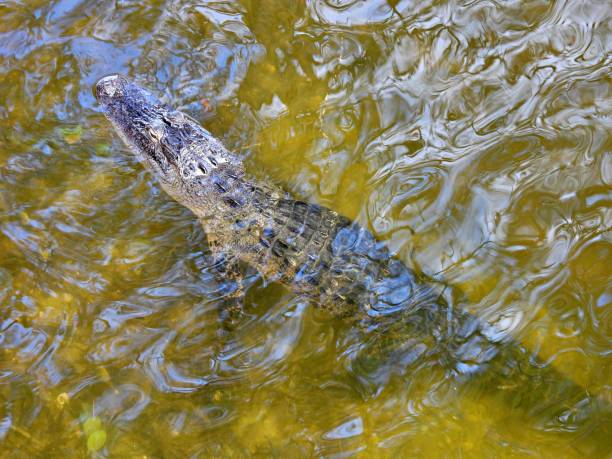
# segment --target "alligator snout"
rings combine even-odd
[[[118,74],[112,74],[101,78],[100,78],[94,87],[94,95],[98,101],[102,102],[105,99],[111,99],[122,93],[123,90],[128,82],[126,78]]]

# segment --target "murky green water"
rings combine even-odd
[[[244,158],[250,170],[283,184],[298,196],[327,205],[366,225],[408,264],[464,292],[475,315],[502,324],[508,333],[562,374],[587,388],[592,398],[612,402],[612,273],[611,8],[606,1],[271,1],[0,1],[0,450],[4,457],[371,457],[601,457],[612,450],[612,440],[598,437],[586,452],[574,442],[600,428],[598,414],[579,409],[584,400],[569,401],[550,424],[539,415],[517,417],[513,406],[496,399],[482,381],[459,383],[425,359],[405,375],[398,371],[378,386],[365,389],[344,361],[344,328],[275,286],[252,288],[246,301],[251,320],[228,337],[220,334],[217,312],[225,291],[206,269],[204,235],[192,215],[167,197],[129,153],[97,110],[90,88],[99,76],[114,72],[126,73],[191,114]]]

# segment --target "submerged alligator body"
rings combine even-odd
[[[433,299],[431,289],[418,281],[406,266],[391,256],[387,248],[362,227],[328,208],[296,200],[280,188],[258,180],[246,174],[240,160],[229,152],[216,138],[189,117],[160,103],[146,90],[119,76],[109,76],[99,81],[95,90],[98,100],[118,132],[156,176],[167,193],[194,213],[202,222],[212,253],[227,263],[244,262],[253,267],[267,279],[281,282],[338,316],[354,316],[373,317],[407,309]]]
[[[434,288],[389,253],[386,247],[361,226],[325,207],[296,200],[279,187],[258,180],[246,173],[241,162],[206,130],[188,116],[163,104],[148,91],[119,75],[110,75],[99,80],[94,89],[96,98],[119,134],[158,179],[167,193],[194,213],[202,222],[212,253],[227,266],[225,272],[230,274],[235,263],[247,263],[267,279],[281,282],[313,303],[340,317],[350,318],[360,329],[369,331],[378,328],[387,336],[367,351],[370,355],[387,352],[398,357],[387,361],[406,367],[416,359],[433,358],[456,376],[487,374],[493,387],[519,386],[520,392],[507,392],[513,405],[522,404],[528,413],[545,399],[550,399],[544,409],[553,405],[570,409],[578,402],[599,403],[581,388],[551,369],[533,364],[532,356],[521,347],[500,336],[491,326],[482,323],[470,314],[449,308]],[[609,432],[609,424],[591,444],[596,450]],[[537,369],[536,373],[524,370],[526,366]]]

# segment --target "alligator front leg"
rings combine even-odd
[[[209,270],[214,276],[221,287],[221,291],[223,296],[218,308],[219,319],[222,325],[222,329],[228,331],[233,329],[241,322],[244,317],[244,310],[245,296],[248,289],[254,282],[246,273],[247,269],[237,258],[224,253],[217,253],[210,256]]]

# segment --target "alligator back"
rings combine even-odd
[[[432,288],[417,279],[413,272],[389,253],[388,249],[369,232],[358,224],[325,207],[293,199],[280,189],[245,175],[238,176],[232,171],[218,170],[214,182],[221,184],[220,199],[236,203],[216,216],[202,219],[212,252],[226,260],[245,262],[254,267],[266,278],[284,283],[295,292],[308,297],[312,302],[338,316],[347,317],[373,318],[411,309],[431,306],[436,302]]]

